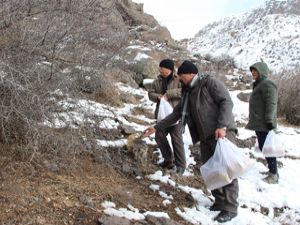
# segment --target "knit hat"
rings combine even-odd
[[[184,74],[188,74],[193,73],[191,74],[196,74],[198,73],[198,69],[195,64],[190,61],[186,60],[179,66],[177,74],[179,75]]]
[[[172,71],[174,71],[174,64],[173,60],[169,59],[165,59],[161,61],[159,65],[159,67],[161,67],[169,69]]]

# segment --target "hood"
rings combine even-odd
[[[264,76],[267,77],[269,72],[269,69],[266,63],[264,62],[258,62],[256,63],[251,66],[250,67],[250,72],[253,69],[257,70],[260,76]]]

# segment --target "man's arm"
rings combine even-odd
[[[177,122],[181,117],[181,102],[179,102],[174,108],[172,113],[170,114],[165,118],[159,122],[154,126],[155,129],[159,129],[163,130],[169,127]]]
[[[156,89],[157,84],[158,86],[158,80],[156,80],[158,79],[154,80],[148,92],[148,96],[150,100],[157,103],[158,102],[159,102],[161,96],[162,96]]]
[[[210,78],[209,91],[210,93],[215,102],[219,105],[219,110],[217,122],[217,127],[219,128],[223,128],[228,127],[229,124],[231,120],[232,115],[233,103],[230,96],[229,92],[225,86],[222,82],[214,78],[212,78],[211,80]]]
[[[161,129],[162,130],[167,128],[176,123],[181,117],[181,102],[179,102],[174,108],[172,113],[165,118],[159,122],[153,127],[149,127],[144,131],[144,135],[146,136],[150,136],[151,134],[155,133],[157,129]]]

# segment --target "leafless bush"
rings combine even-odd
[[[21,149],[30,149],[34,152],[47,149],[55,152],[56,149],[72,149],[71,145],[79,146],[77,132],[68,132],[68,138],[64,138],[65,133],[60,137],[48,131],[44,133],[40,124],[43,119],[56,110],[50,100],[53,92],[59,90],[64,94],[75,96],[81,95],[83,91],[89,93],[100,102],[119,104],[118,93],[112,73],[107,73],[107,68],[111,67],[110,62],[117,55],[119,50],[128,42],[128,31],[122,17],[115,6],[118,0],[97,0],[93,1],[87,0],[59,0],[55,1],[39,0],[26,1],[22,0],[14,0],[10,1],[2,1],[0,9],[0,135],[0,141],[6,143],[20,143]],[[87,133],[81,136],[87,136],[91,133]]]
[[[213,59],[213,62],[216,63],[217,69],[219,71],[224,71],[226,72],[231,69],[235,68],[235,63],[233,57],[230,56],[225,54],[222,54],[222,55],[218,57]]]
[[[278,87],[278,111],[279,115],[284,116],[286,117],[287,121],[293,124],[299,125],[300,123],[300,69],[293,71],[287,71],[277,74],[273,74],[272,79],[277,83]]]
[[[43,105],[41,104],[41,100],[43,97],[40,93],[39,87],[37,82],[34,82],[28,79],[25,75],[6,66],[1,66],[2,70],[3,76],[0,82],[0,121],[1,125],[0,132],[0,141],[4,143],[12,143],[14,142],[23,143],[23,144],[29,141],[27,135],[32,133],[36,124],[36,121],[38,121],[42,118],[43,112]],[[9,70],[10,74],[6,74]]]

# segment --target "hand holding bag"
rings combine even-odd
[[[280,157],[284,155],[284,148],[278,137],[272,129],[268,134],[266,138],[265,142],[263,146],[262,152],[265,157]]]
[[[208,189],[213,190],[221,187],[231,183],[233,179],[237,178],[246,172],[254,165],[254,161],[249,158],[235,145],[226,138],[220,138],[217,143],[214,155],[203,165],[201,166],[200,170],[205,183]]]
[[[159,122],[160,121],[173,112],[173,109],[169,102],[164,98],[161,98],[159,105],[158,115],[157,118],[157,122]]]

